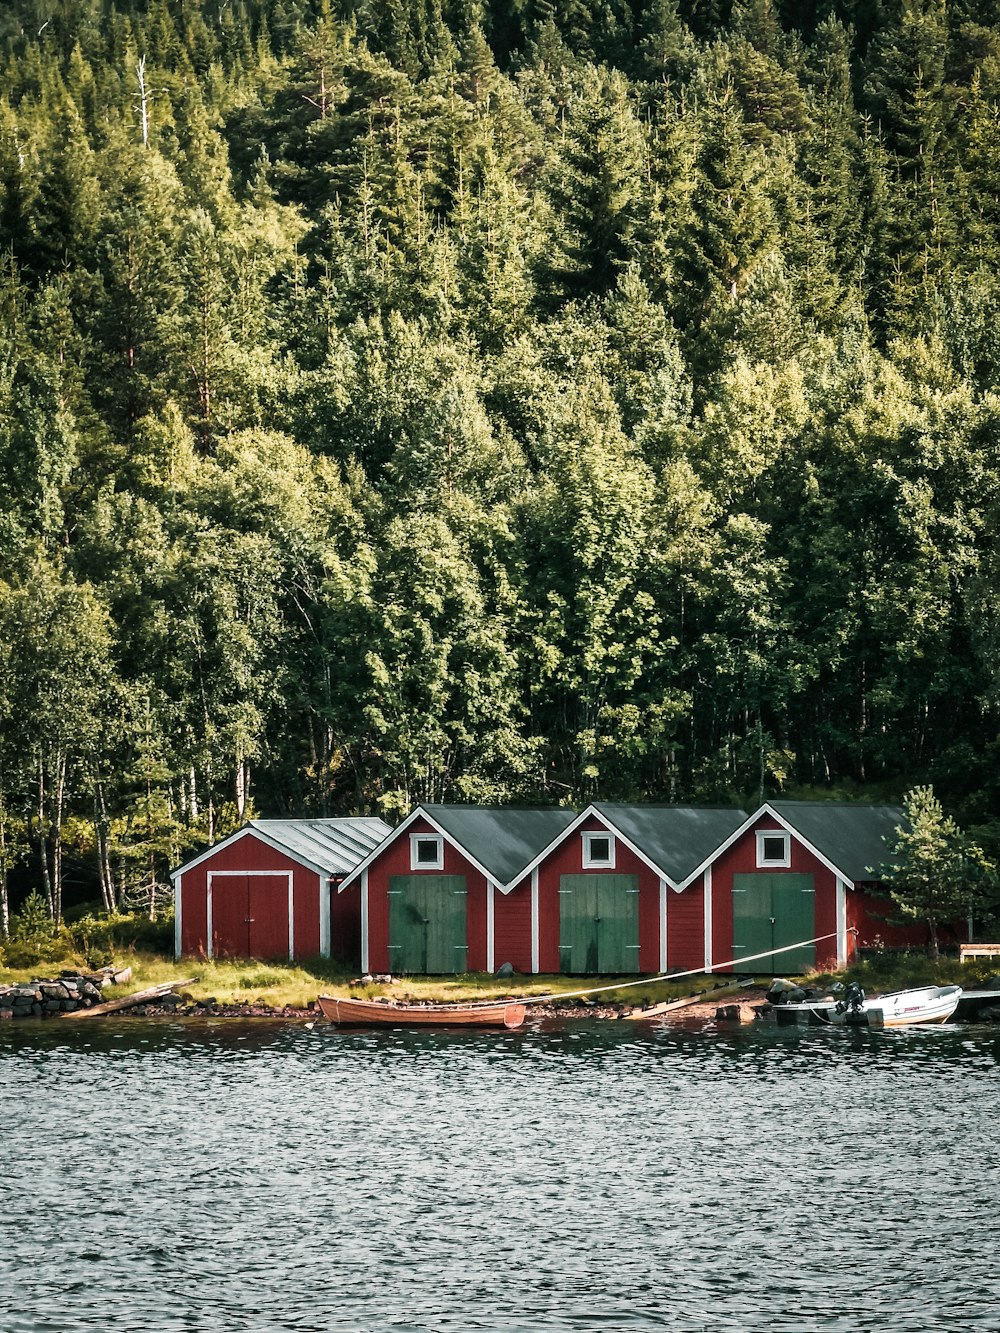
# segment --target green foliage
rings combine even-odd
[[[987,830],[997,811],[1000,302],[1000,28],[991,9],[907,0],[893,10],[710,0],[343,4],[336,0],[266,0],[209,7],[131,0],[11,0],[0,15],[0,770],[0,923],[8,869],[31,876],[56,920],[67,873],[109,913],[159,920],[172,864],[250,816],[404,809],[414,800],[753,799],[779,789],[877,790],[886,801],[931,779],[955,817]]]
[[[70,941],[65,931],[55,929],[45,898],[37,892],[32,892],[26,898],[20,911],[11,916],[10,934],[3,946],[3,960],[10,967],[31,966],[38,963],[58,961],[70,951]]]
[[[990,889],[995,886],[995,868],[978,845],[960,830],[954,820],[945,815],[930,786],[915,788],[907,793],[904,804],[909,827],[898,831],[883,876],[893,900],[905,917],[926,922],[930,929],[933,953],[938,953],[938,925],[944,921],[972,914],[982,906]]]

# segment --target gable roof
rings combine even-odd
[[[415,821],[422,818],[447,839],[471,864],[505,891],[527,862],[578,816],[573,811],[557,807],[529,809],[428,804],[417,806],[391,834],[392,841],[399,838]],[[347,888],[375,859],[382,849],[378,846],[353,868],[339,888]]]
[[[747,820],[746,810],[731,808],[703,808],[687,806],[643,806],[597,803],[592,808],[625,836],[631,844],[648,858],[673,887],[677,887],[723,842]]]
[[[538,852],[568,827],[577,817],[575,811],[558,807],[527,809],[447,805],[421,807],[430,818],[463,849],[471,850],[492,878],[505,887],[532,859]]]
[[[891,839],[897,826],[906,824],[905,813],[901,807],[815,801],[770,801],[764,803],[706,857],[687,878],[687,884],[764,817],[770,816],[796,836],[835,874],[849,884],[870,882],[878,878],[878,867],[889,857],[885,839]]]
[[[645,806],[592,803],[565,825],[518,873],[517,883],[542,863],[567,836],[595,816],[623,841],[651,870],[678,891],[685,886],[685,875],[689,881],[696,866],[700,870],[706,858],[711,859],[720,843],[746,820],[746,812],[738,809],[673,806]]]
[[[888,842],[893,841],[897,827],[908,825],[903,807],[828,802],[770,801],[770,808],[816,849],[849,880],[856,883],[877,880],[879,867],[889,860]]]
[[[338,818],[307,820],[252,820],[231,835],[210,847],[172,872],[170,877],[175,878],[216,854],[220,850],[253,833],[266,843],[319,873],[332,876],[346,875],[391,833],[391,827],[378,817],[344,817]]]

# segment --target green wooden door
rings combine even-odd
[[[563,973],[616,975],[639,972],[639,948],[638,875],[561,875],[559,892],[560,910],[560,968]]]
[[[813,876],[809,874],[783,873],[779,874],[752,873],[733,875],[733,955],[736,960],[812,938],[815,933],[815,892]],[[771,957],[765,957],[751,963],[750,970],[765,973],[802,973],[815,965],[815,945],[809,945]]]
[[[389,966],[394,973],[433,974],[461,973],[467,971],[466,886],[465,877],[452,875],[391,876],[388,891],[389,907]]]

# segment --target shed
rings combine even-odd
[[[222,956],[294,960],[312,956],[335,957],[349,964],[357,964],[360,924],[349,900],[341,900],[330,890],[392,832],[389,825],[377,817],[349,817],[311,820],[254,820],[172,872],[175,904],[175,955]]]
[[[384,843],[363,859],[339,886],[338,897],[355,901],[360,924],[362,967],[365,971],[428,974],[492,971],[502,962],[510,961],[520,971],[532,970],[532,923],[530,895],[508,903],[509,884],[532,858],[576,817],[575,812],[558,808],[526,809],[427,804],[418,806]]]
[[[700,968],[707,962],[705,900],[701,881],[693,876],[697,868],[747,817],[742,809],[593,803],[571,821],[522,871],[510,887],[505,911],[514,909],[521,897],[530,896],[533,931],[532,971],[596,975],[616,975]]]
[[[796,972],[845,966],[860,948],[879,940],[891,945],[926,944],[926,928],[920,925],[901,927],[888,924],[886,899],[879,896],[878,870],[887,857],[887,843],[905,820],[904,810],[896,806],[778,800],[765,803],[738,827],[694,872],[702,878],[710,932],[705,951],[715,968],[737,969],[741,958],[765,954],[751,965],[754,971]],[[818,942],[768,957],[769,952],[807,939]]]

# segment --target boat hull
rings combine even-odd
[[[323,1014],[332,1022],[341,1026],[463,1026],[517,1028],[524,1022],[525,1005],[509,1002],[474,1005],[403,1005],[380,1003],[376,1001],[353,999],[342,999],[320,995],[317,1002]]]
[[[864,1001],[861,1011],[837,1012],[836,1001],[802,1002],[774,1007],[779,1023],[815,1023],[841,1026],[898,1027],[946,1022],[953,1016],[963,992],[960,987],[952,985],[943,987],[925,987],[873,997]]]

